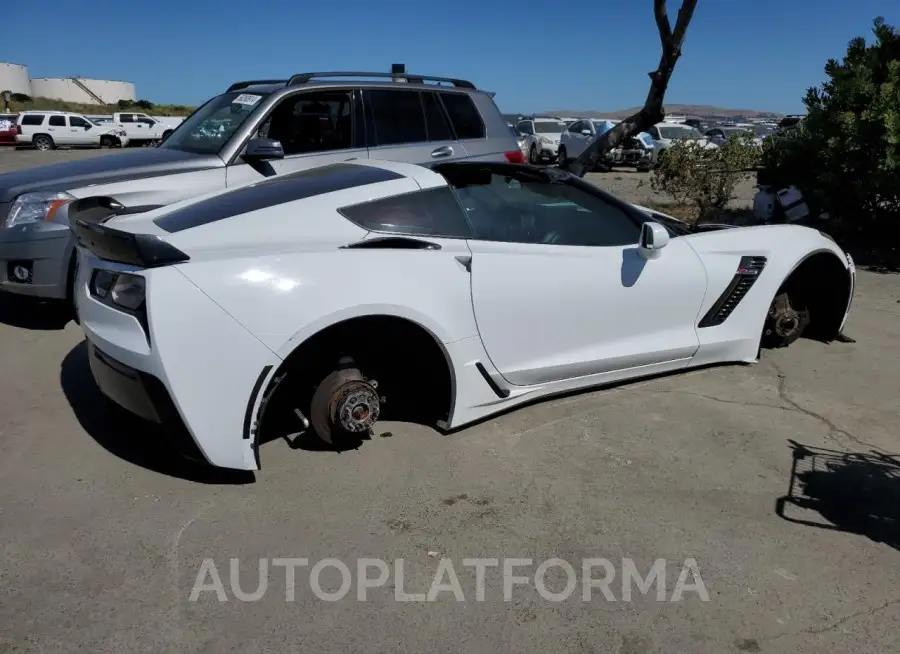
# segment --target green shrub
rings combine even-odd
[[[733,197],[736,185],[749,169],[753,168],[759,163],[760,149],[752,143],[752,136],[733,136],[719,148],[705,148],[696,141],[681,139],[662,152],[650,178],[651,187],[654,191],[668,195],[679,205],[691,205],[695,207],[700,219],[717,210],[723,209]]]
[[[793,184],[802,191],[813,214],[827,213],[829,229],[835,234],[855,240],[879,241],[889,234],[895,239],[900,233],[900,33],[879,18],[874,21],[874,42],[869,46],[861,36],[852,40],[842,61],[829,60],[824,68],[828,79],[819,88],[809,88],[804,100],[808,116],[795,129],[771,141],[764,150],[758,181],[781,188]]]

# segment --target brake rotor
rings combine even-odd
[[[771,319],[771,327],[768,331],[769,333],[773,332],[779,337],[783,339],[791,338],[799,330],[803,329],[803,321],[800,313],[793,308],[787,293],[781,293],[774,299],[769,311],[769,316]]]

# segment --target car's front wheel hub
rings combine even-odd
[[[367,381],[353,380],[342,385],[335,393],[332,400],[331,415],[333,423],[340,426],[343,430],[352,433],[359,433],[367,431],[375,424],[380,413],[381,403],[376,389]]]

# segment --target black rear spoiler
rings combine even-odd
[[[108,261],[149,268],[186,262],[190,259],[187,255],[157,235],[134,233],[114,229],[106,225],[84,219],[77,219],[70,225],[78,245],[89,250],[98,257]]]

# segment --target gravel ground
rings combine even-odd
[[[826,345],[801,340],[789,348],[765,353],[757,365],[716,367],[538,403],[447,435],[409,424],[382,424],[376,437],[349,453],[323,452],[308,441],[267,443],[261,450],[263,470],[254,476],[226,474],[187,466],[171,454],[156,432],[105,408],[88,370],[83,335],[75,324],[61,324],[40,308],[0,302],[0,652],[173,652],[499,652],[606,652],[620,654],[762,652],[900,652],[899,465],[870,453],[899,451],[900,279],[862,272],[847,331],[857,342]],[[819,474],[796,486],[814,500],[807,508],[780,504],[792,479],[792,442],[853,454],[818,457]],[[332,557],[350,566],[351,591],[338,601],[324,601],[311,586],[311,566]],[[475,572],[464,558],[533,559],[515,570],[530,580],[505,595],[499,568],[487,568],[481,602]],[[463,601],[444,591],[433,601],[398,601],[398,593],[427,593],[444,558],[458,576]],[[658,559],[666,560],[664,601],[623,581],[627,557],[644,578]],[[607,559],[616,574],[607,596],[597,589],[584,601],[583,559]],[[567,585],[558,567],[547,574],[545,591],[535,579],[538,562],[555,556],[575,566],[576,591],[562,602],[547,598]],[[388,577],[359,600],[357,559],[375,557],[390,564]],[[708,599],[695,590],[674,596],[686,559],[694,560]],[[67,158],[77,153],[0,153],[0,171],[28,161]],[[307,558],[292,587],[274,558]],[[341,576],[331,567],[319,579],[324,592],[337,591]],[[222,582],[223,599],[210,589],[192,596],[199,579],[214,587],[213,568]],[[602,177],[623,185],[633,174],[613,173]],[[402,580],[395,562],[404,560]]]

